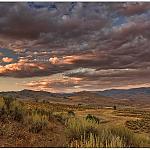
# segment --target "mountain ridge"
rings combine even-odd
[[[18,99],[23,100],[43,101],[67,103],[73,103],[77,104],[81,103],[86,104],[107,104],[105,103],[110,104],[117,103],[122,104],[127,103],[125,104],[131,103],[135,103],[133,102],[140,103],[150,103],[150,87],[141,87],[141,88],[121,89],[113,89],[101,91],[83,91],[71,93],[55,93],[44,91],[37,91],[25,89],[20,91],[14,91],[4,92],[0,92],[0,96],[12,96]]]

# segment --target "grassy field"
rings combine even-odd
[[[145,109],[140,110],[136,108],[132,107],[110,107],[96,108],[84,105],[70,105],[64,104],[43,102],[21,101],[16,100],[10,97],[4,97],[0,99],[0,147],[150,147],[150,111]]]

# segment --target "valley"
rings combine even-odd
[[[34,91],[28,91],[27,90],[20,92],[11,92],[1,93],[0,104],[0,136],[1,140],[0,143],[0,147],[150,147],[150,116],[149,103],[144,104],[144,100],[138,102],[138,101],[127,100],[123,100],[115,99],[111,97],[107,96],[96,95],[92,92],[83,92],[72,94],[54,94],[46,92]],[[122,136],[132,140],[132,143],[125,142]],[[112,134],[113,141],[115,142],[111,143],[108,139],[112,137],[108,134]],[[104,138],[103,132],[107,131],[111,133],[105,133],[108,138]],[[47,96],[43,95],[46,94]]]

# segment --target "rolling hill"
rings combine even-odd
[[[98,105],[105,105],[109,106],[116,105],[129,105],[142,104],[146,105],[150,103],[150,88],[145,88],[141,87],[143,88],[137,88],[125,90],[123,89],[114,89],[102,91],[84,91],[73,93],[54,93],[43,91],[39,91],[27,90],[27,89],[20,91],[0,92],[0,96],[11,96],[16,98],[20,100],[24,100],[41,101],[46,101],[56,103],[76,104]]]

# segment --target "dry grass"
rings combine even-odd
[[[38,133],[47,127],[49,122],[48,120],[48,116],[44,115],[33,114],[29,116],[26,118],[27,125],[28,123],[29,127],[29,132],[36,133]]]
[[[108,127],[103,127],[93,122],[85,120],[84,118],[80,119],[76,118],[70,118],[67,123],[67,127],[68,127],[66,132],[68,136],[69,141],[68,146],[69,147],[111,147],[148,147],[150,142],[148,138],[142,136],[134,133],[128,129],[124,127],[120,126],[121,127],[115,127],[106,126]]]
[[[78,139],[85,134],[87,135],[88,134],[91,132],[92,132],[96,134],[98,126],[98,124],[96,123],[91,122],[93,121],[88,121],[84,118],[69,118],[66,123],[67,129],[66,128],[66,133],[70,140],[74,139]]]
[[[128,129],[123,127],[124,122],[132,118],[127,116],[117,116],[113,109],[87,109],[87,107],[78,106],[61,104],[56,104],[37,102],[27,102],[19,101],[14,99],[0,98],[0,139],[0,146],[13,146],[17,147],[20,146],[43,147],[61,147],[65,146],[72,147],[149,147],[149,138],[141,135],[133,133],[132,131]],[[109,122],[105,123],[104,121],[102,125],[101,119]],[[89,114],[92,114],[87,117],[85,117]],[[114,124],[117,126],[112,126]],[[67,141],[65,140],[67,136]],[[146,113],[143,113],[141,116]],[[132,112],[130,109],[130,113]]]
[[[51,109],[45,109],[45,108],[41,106],[39,110],[36,106],[32,108],[28,109],[25,102],[20,101],[16,100],[8,101],[8,108],[7,106],[4,99],[1,98],[0,101],[0,131],[0,147],[63,147],[65,142],[64,126],[57,121],[52,114]],[[22,119],[20,120],[19,121],[20,116],[20,114]],[[32,101],[30,105],[33,105]]]

